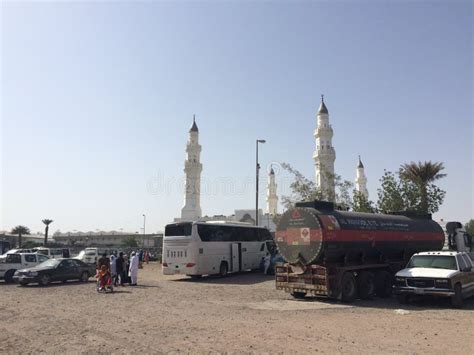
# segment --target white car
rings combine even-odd
[[[6,283],[12,283],[14,274],[17,270],[32,267],[41,263],[49,259],[48,257],[40,254],[32,253],[12,253],[7,255],[0,263],[0,279],[4,279]]]

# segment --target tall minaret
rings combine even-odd
[[[313,155],[316,175],[316,185],[321,189],[324,199],[328,201],[335,201],[334,163],[336,158],[335,148],[332,145],[333,130],[329,122],[329,116],[327,108],[324,102],[324,95],[321,95],[321,102],[317,116],[317,127],[314,133],[314,135],[316,142],[316,148]]]
[[[195,120],[195,116],[193,116],[193,123],[190,129],[186,150],[186,158],[184,171],[186,176],[185,189],[185,204],[181,212],[181,219],[186,220],[195,220],[201,217],[200,196],[200,179],[202,168],[200,161],[201,145],[199,145],[199,132]]]
[[[367,180],[366,176],[365,175],[364,167],[359,155],[359,163],[357,167],[356,173],[355,186],[356,190],[366,197],[366,199],[368,199]]]
[[[277,187],[277,185],[275,181],[275,173],[272,167],[271,169],[268,177],[267,194],[267,213],[273,216],[277,214],[278,197],[276,193]]]

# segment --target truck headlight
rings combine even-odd
[[[448,279],[436,279],[435,282],[435,286],[438,288],[449,288],[450,284],[450,280]]]
[[[406,284],[406,278],[404,277],[395,277],[395,282],[396,286],[405,286]]]

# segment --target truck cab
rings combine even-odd
[[[426,252],[414,254],[405,268],[396,273],[395,278],[394,292],[401,303],[406,303],[413,296],[424,296],[426,295],[444,297],[449,297],[453,306],[458,307],[462,306],[464,299],[474,296],[474,266],[473,261],[468,252],[446,251],[436,251],[434,252]]]
[[[16,270],[32,267],[41,263],[49,259],[47,256],[39,254],[33,253],[11,253],[6,256],[0,263],[0,279],[4,279],[6,283],[12,283],[14,274]]]

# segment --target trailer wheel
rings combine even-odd
[[[299,299],[304,299],[306,295],[306,293],[304,292],[291,292],[291,294],[294,298]]]
[[[345,272],[342,278],[341,287],[341,298],[343,302],[351,302],[355,300],[357,296],[357,285],[356,280],[354,276],[351,272]]]
[[[377,296],[381,297],[382,298],[387,298],[391,296],[392,292],[392,277],[390,273],[386,271],[378,271],[375,276],[375,289]]]
[[[359,274],[359,275],[357,279],[358,283],[358,293],[360,298],[363,299],[368,299],[372,298],[375,292],[375,274],[369,271],[364,271]]]

